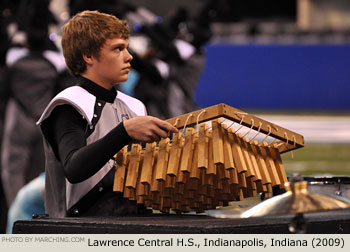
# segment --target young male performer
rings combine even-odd
[[[176,128],[164,121],[154,117],[146,116],[145,106],[138,100],[115,90],[114,85],[127,80],[132,58],[128,51],[128,44],[129,30],[125,21],[120,20],[114,16],[94,11],[84,11],[74,16],[63,28],[62,43],[64,56],[68,67],[73,74],[78,77],[78,84],[61,92],[49,103],[38,122],[43,132],[46,158],[46,194],[45,202],[46,212],[52,217],[77,216],[98,216],[135,214],[143,209],[134,202],[123,198],[121,194],[112,191],[114,171],[113,155],[133,140],[145,142],[158,141],[162,138],[167,137],[168,132],[177,132]]]

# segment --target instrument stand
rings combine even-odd
[[[290,232],[293,233],[298,234],[302,234],[306,233],[307,227],[307,222],[306,218],[305,218],[303,213],[297,213],[294,218],[292,218],[291,222],[288,227]]]

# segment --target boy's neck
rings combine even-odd
[[[108,90],[111,90],[113,88],[114,84],[113,85],[109,84],[107,84],[91,75],[86,73],[82,74],[81,75],[81,76],[87,79],[88,79],[98,85]]]

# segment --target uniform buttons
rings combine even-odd
[[[101,106],[101,103],[99,102],[96,104],[99,106]]]
[[[93,117],[96,118],[97,116],[97,114],[94,114]]]
[[[73,213],[77,215],[78,213],[79,215],[79,210],[78,209],[74,209]]]
[[[98,188],[99,192],[102,192],[104,188],[101,186]]]
[[[95,127],[92,125],[90,125],[90,129],[93,129]]]

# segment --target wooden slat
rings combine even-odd
[[[285,188],[285,183],[288,182],[286,174],[282,161],[280,154],[277,148],[277,144],[275,143],[274,145],[269,147],[272,158],[275,164],[276,169],[281,182],[280,188]]]
[[[227,125],[223,124],[222,125],[222,129],[223,143],[224,161],[224,166],[226,170],[236,169],[235,168],[235,166],[232,153],[232,149],[228,136],[228,132]]]
[[[206,174],[213,175],[217,174],[216,173],[216,168],[214,164],[213,157],[213,144],[212,131],[210,130],[209,129],[207,133],[208,135],[208,169],[206,170]]]
[[[127,147],[125,147],[120,151],[118,152],[116,160],[116,169],[114,179],[113,191],[119,192],[123,192],[126,174],[126,170],[129,160],[129,154],[127,151]]]
[[[144,184],[150,185],[152,181],[153,166],[154,158],[154,152],[157,144],[155,142],[151,143],[147,143],[146,145],[145,156],[144,154],[143,168],[141,174],[140,181],[143,185]]]
[[[230,172],[230,177],[229,182],[232,186],[232,184],[236,184],[240,183],[238,181],[237,169],[232,169],[228,171]]]
[[[247,188],[246,177],[246,175],[245,177],[246,173],[238,173],[239,188]]]
[[[142,170],[144,169],[144,165],[143,164],[144,160],[145,150],[141,150],[140,153],[140,158],[139,165],[137,182],[136,187],[136,192],[137,200],[138,204],[141,204],[145,201],[139,196],[147,196],[149,193],[149,185],[147,184],[142,184],[141,182],[141,178]]]
[[[140,152],[142,147],[138,144],[132,144],[130,158],[127,174],[125,185],[127,188],[131,189],[135,189],[137,180],[139,164],[140,160]]]
[[[255,174],[249,154],[246,146],[246,142],[243,139],[241,134],[239,133],[235,135],[237,136],[236,138],[241,149],[243,154],[244,160],[246,165],[247,171],[246,177],[255,177]]]
[[[254,169],[255,175],[253,182],[254,181],[258,181],[262,180],[260,169],[259,169],[256,158],[253,151],[252,146],[249,139],[246,137],[243,138],[243,139],[245,143],[247,150],[251,160],[253,171]]]
[[[176,183],[184,183],[185,181],[184,173],[182,171],[181,173],[180,165],[177,166],[176,177]],[[181,163],[183,151],[184,143],[185,141],[183,137],[179,139],[180,143],[178,144],[180,145],[179,147],[181,151],[178,152],[179,165]]]
[[[208,138],[206,135],[207,129],[208,131],[208,125],[205,123],[203,123],[199,125],[198,142],[198,167],[201,169],[207,169],[208,167]]]
[[[161,188],[161,186],[160,181],[156,180],[156,170],[158,158],[158,155],[159,147],[156,147],[154,151],[154,159],[152,171],[153,171],[152,175],[152,179],[150,188],[151,192],[160,192]]]
[[[180,158],[180,157],[182,150],[181,141],[183,137],[183,136],[182,132],[178,132],[173,134],[172,143],[169,155],[169,159],[167,171],[167,175],[174,176],[176,176],[179,168]]]
[[[229,140],[231,144],[232,149],[232,153],[235,164],[235,166],[237,169],[238,173],[248,172],[247,171],[247,167],[244,158],[242,150],[237,137],[232,128],[231,127],[228,131],[229,135]]]
[[[276,168],[270,152],[268,147],[268,143],[266,142],[264,142],[260,144],[260,150],[265,161],[271,180],[271,185],[274,186],[281,185],[281,184]]]
[[[166,175],[168,164],[169,153],[170,147],[169,148],[170,140],[169,138],[163,138],[159,143],[159,148],[157,165],[156,170],[156,179],[159,181],[165,181],[166,179]]]
[[[190,175],[190,179],[195,179],[199,180],[200,178],[200,170],[201,170],[198,166],[198,151],[199,153],[198,146],[198,135],[195,135],[194,139],[193,154],[191,168]]]
[[[170,188],[175,189],[176,183],[176,177],[174,176],[167,175],[166,183],[165,184],[165,188]]]
[[[181,161],[180,170],[183,172],[189,173],[190,171],[191,159],[193,146],[193,142],[195,131],[195,129],[191,128],[187,128],[186,130],[185,141],[183,149],[183,152]]]
[[[256,140],[252,142],[252,148],[253,152],[255,155],[260,172],[262,179],[262,181],[263,185],[270,184],[271,184],[271,178],[268,171],[265,161],[265,160],[258,145],[259,144]]]
[[[223,164],[224,162],[223,143],[223,139],[221,123],[218,118],[214,120],[212,120],[213,148],[213,158],[214,164]]]

